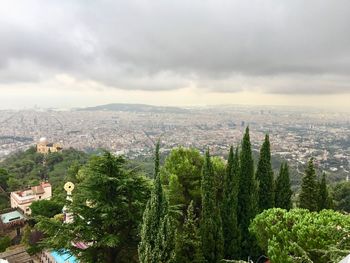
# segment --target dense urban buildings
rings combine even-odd
[[[114,104],[92,108],[68,111],[52,110],[23,110],[19,111],[9,110],[0,112],[0,159],[17,150],[23,150],[37,143],[41,137],[46,137],[45,142],[55,142],[60,147],[67,148],[71,147],[86,151],[93,151],[99,148],[104,148],[119,154],[124,154],[131,158],[137,158],[141,156],[149,156],[153,150],[155,141],[160,138],[163,152],[177,146],[194,147],[202,150],[209,146],[213,154],[226,155],[231,144],[238,145],[245,127],[249,124],[251,132],[253,151],[257,153],[265,133],[270,133],[273,159],[287,160],[297,172],[303,172],[301,168],[310,157],[314,157],[319,168],[340,179],[346,179],[349,172],[350,148],[349,140],[350,132],[350,118],[348,114],[339,112],[335,113],[323,110],[286,107],[238,106],[227,106],[184,108],[160,107],[137,105]]]

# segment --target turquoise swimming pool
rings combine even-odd
[[[67,252],[66,252],[63,254],[59,254],[58,252],[54,251],[50,252],[50,253],[57,263],[68,263],[66,262],[73,263],[78,263],[77,259],[73,256]]]

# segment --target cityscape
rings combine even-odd
[[[346,180],[350,169],[350,116],[346,113],[335,113],[322,110],[272,106],[221,106],[181,108],[140,105],[112,104],[97,107],[68,110],[5,110],[1,111],[0,124],[0,159],[18,150],[24,150],[36,144],[41,137],[46,137],[49,142],[61,144],[64,149],[72,147],[79,150],[90,152],[101,148],[109,150],[118,155],[122,154],[133,159],[144,156],[151,156],[154,149],[155,142],[160,140],[163,152],[169,152],[172,148],[181,146],[198,148],[203,153],[208,146],[215,155],[226,156],[230,145],[238,146],[246,126],[250,127],[253,152],[258,153],[265,134],[270,134],[273,159],[282,160],[287,160],[298,173],[303,174],[302,167],[311,156],[319,168],[327,173],[335,180]]]
[[[111,1],[73,1],[3,0],[0,12],[0,263],[306,263],[350,263],[350,1],[247,1],[243,0]]]

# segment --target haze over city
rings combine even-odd
[[[347,31],[350,20],[350,3],[344,0],[332,1],[269,1],[126,1],[52,1],[46,2],[30,0],[26,1],[3,1],[0,13],[0,109],[30,108],[35,105],[46,108],[67,108],[98,105],[115,102],[124,103],[143,103],[157,105],[175,105],[179,106],[225,104],[272,105],[287,105],[325,107],[349,109],[350,93],[350,36]]]
[[[0,263],[278,263],[305,262],[312,263],[350,263],[350,0],[200,0],[2,0],[0,11]]]

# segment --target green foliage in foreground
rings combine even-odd
[[[160,170],[161,178],[169,198],[169,204],[172,206],[176,205],[180,207],[185,216],[186,210],[192,200],[193,202],[194,208],[197,215],[199,215],[201,203],[201,193],[200,189],[201,185],[201,173],[204,159],[198,150],[180,147],[173,149],[167,157],[163,166]],[[182,216],[179,221],[182,223],[184,222],[184,216]]]
[[[11,239],[7,236],[3,237],[0,237],[0,252],[4,252],[11,244]]]
[[[170,262],[174,259],[175,235],[175,226],[173,221],[169,214],[168,200],[167,200],[161,183],[159,169],[159,141],[156,146],[155,157],[154,179],[154,183],[150,198],[147,203],[145,211],[143,213],[143,217],[141,231],[141,240],[138,247],[138,258],[141,263],[154,263],[161,262],[165,263]]]
[[[260,151],[260,155],[256,173],[256,179],[259,185],[258,196],[259,212],[260,211],[274,207],[275,198],[274,195],[274,176],[271,161],[270,143],[268,134],[267,136],[266,134],[265,139]]]
[[[334,209],[350,213],[350,182],[340,182],[342,183],[335,184],[333,188],[333,194],[334,205]]]
[[[289,172],[289,168],[287,163],[282,163],[280,169],[280,171],[275,183],[276,187],[275,198],[275,207],[286,209],[288,210],[292,208],[292,200],[291,202],[292,193],[290,179]]]
[[[228,159],[226,170],[226,174],[224,182],[224,193],[221,211],[222,221],[223,225],[224,247],[224,255],[226,259],[234,259],[239,257],[239,249],[240,235],[238,227],[237,218],[237,208],[238,204],[237,201],[239,182],[239,163],[238,150],[234,153],[233,147],[231,146],[229,154]]]
[[[301,189],[300,196],[300,202],[299,207],[307,209],[311,211],[317,211],[318,209],[319,195],[319,191],[316,173],[313,162],[313,159],[310,159],[306,168],[304,177],[302,179]]]
[[[50,200],[38,200],[40,201],[35,201],[30,205],[31,213],[31,214],[33,217],[38,216],[42,216],[50,218],[55,216],[57,214],[61,213],[63,207],[55,202]]]
[[[193,202],[191,202],[187,209],[187,213],[183,227],[182,232],[178,232],[176,236],[175,257],[175,263],[204,263],[205,261],[202,252],[202,248],[201,241],[197,224],[197,220],[194,213]]]
[[[63,223],[58,217],[51,219],[40,216],[36,228],[44,233],[47,238],[44,239],[43,243],[47,248],[59,250],[68,249],[74,254],[83,262],[105,262],[110,263],[115,262],[126,263],[137,262],[137,246],[139,242],[139,228],[142,218],[142,212],[145,206],[145,203],[149,196],[149,185],[148,181],[145,177],[125,168],[125,160],[121,157],[116,157],[106,151],[103,155],[92,157],[84,168],[84,174],[73,192],[73,202],[67,204],[69,210],[73,215],[74,219],[74,223]],[[88,249],[82,250],[78,249],[73,246],[71,242],[82,242],[88,245]]]
[[[215,183],[215,178],[214,171],[209,152],[209,150],[207,150],[203,167],[202,182],[202,202],[201,229],[202,250],[205,258],[208,263],[215,263],[223,258],[224,241],[223,240],[222,224],[220,212],[220,209],[217,205],[217,189]]]
[[[240,176],[239,183],[238,206],[238,210],[237,215],[241,237],[241,246],[240,244],[241,251],[240,258],[248,258],[248,256],[252,256],[253,254],[257,254],[255,242],[254,237],[252,237],[248,230],[251,220],[255,217],[258,212],[258,186],[254,174],[254,163],[253,159],[249,132],[249,128],[247,126],[242,142],[242,149],[240,155]]]
[[[329,209],[333,207],[332,201],[330,197],[327,185],[326,179],[326,175],[324,172],[322,175],[322,178],[319,184],[318,203],[318,210]]]
[[[315,262],[320,263],[337,262],[350,252],[350,216],[331,210],[324,210],[320,212],[311,212],[305,209],[293,209],[289,211],[278,208],[273,208],[265,211],[257,216],[253,221],[250,227],[250,231],[257,237],[258,244],[269,257],[272,263],[278,263],[282,262],[287,263],[310,263]]]

